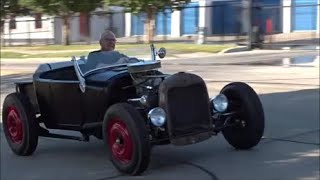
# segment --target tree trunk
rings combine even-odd
[[[70,31],[70,21],[69,23],[70,16],[69,15],[61,17],[63,18],[64,32],[64,45],[70,45],[70,37],[69,39]]]
[[[145,28],[145,41],[143,42],[147,43],[151,43],[153,40],[154,35],[155,21],[155,10],[154,8],[150,8],[150,9],[147,13],[147,19],[144,25],[145,26],[144,30]]]
[[[86,24],[87,28],[87,32],[86,37],[87,35],[86,39],[87,37],[87,44],[91,44],[91,22],[90,24],[91,20],[91,15],[88,13],[86,13],[87,18],[85,19],[87,19],[86,23],[88,24]]]

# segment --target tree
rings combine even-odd
[[[145,42],[148,43],[153,40],[154,32],[155,21],[155,17],[157,12],[163,12],[165,9],[170,8],[175,9],[179,9],[185,4],[190,2],[190,0],[105,0],[106,4],[108,5],[119,6],[124,7],[126,12],[130,12],[136,14],[141,13],[145,13],[146,15],[146,20],[144,25],[145,27],[145,33],[147,36]]]
[[[71,0],[21,0],[20,4],[25,6],[37,12],[39,12],[51,15],[55,15],[61,17],[63,21],[64,29],[65,34],[64,32],[65,45],[69,45],[70,43],[69,37],[70,33],[70,19],[74,14],[79,12],[86,13],[88,18],[89,16],[89,12],[90,12],[103,5],[103,0],[83,0],[79,1]],[[87,27],[90,33],[89,26],[90,22],[89,24],[88,22]],[[88,20],[89,22],[89,17]]]
[[[18,0],[1,0],[1,5],[0,10],[1,16],[1,20],[5,19],[8,16],[6,15],[15,14],[28,14],[30,10],[25,7],[20,5]]]

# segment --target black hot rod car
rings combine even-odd
[[[221,132],[230,145],[238,149],[248,149],[258,144],[264,132],[264,114],[261,102],[253,89],[243,82],[234,82],[225,86],[217,96],[209,98],[207,88],[203,79],[197,75],[183,72],[170,75],[165,74],[158,70],[161,66],[161,61],[155,59],[157,54],[162,59],[166,52],[164,48],[160,48],[157,52],[152,44],[151,47],[152,60],[148,61],[138,60],[133,63],[113,64],[85,71],[83,69],[86,65],[86,59],[82,58],[77,60],[73,57],[72,61],[66,62],[40,64],[33,76],[33,80],[29,82],[16,82],[16,91],[6,96],[3,106],[2,118],[4,133],[8,143],[14,153],[23,156],[31,155],[36,149],[39,136],[85,141],[89,141],[90,135],[104,140],[111,161],[118,170],[127,174],[136,175],[141,173],[147,169],[150,159],[151,146],[164,144],[185,145],[201,142]],[[74,136],[52,132],[52,129],[72,130],[80,132],[82,136]]]

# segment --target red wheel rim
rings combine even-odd
[[[108,137],[107,142],[111,151],[113,157],[120,162],[124,164],[128,164],[132,159],[133,155],[133,141],[129,131],[125,123],[119,119],[111,119],[107,127],[107,133]]]
[[[23,126],[22,121],[16,108],[17,107],[11,106],[8,108],[7,115],[6,123],[7,127],[9,136],[12,142],[16,144],[20,144],[22,143],[23,135]]]

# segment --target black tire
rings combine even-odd
[[[230,102],[230,106],[227,111],[236,111],[238,112],[235,118],[244,121],[244,125],[239,124],[239,125],[223,129],[222,132],[225,138],[228,142],[232,146],[237,149],[249,149],[257,145],[261,139],[263,135],[264,131],[264,113],[262,105],[258,96],[252,88],[248,85],[244,83],[240,82],[235,82],[227,85],[222,89],[220,93],[226,95]]]
[[[6,139],[10,147],[15,154],[22,156],[28,156],[33,154],[36,149],[38,142],[38,124],[36,123],[36,119],[35,112],[30,102],[26,96],[22,94],[18,93],[10,93],[5,99],[3,104],[2,117],[3,128]]]
[[[109,157],[112,162],[117,169],[121,172],[127,174],[134,175],[138,175],[145,171],[149,165],[150,157],[150,148],[149,135],[144,120],[137,110],[132,106],[126,103],[119,103],[110,107],[107,111],[104,117],[103,126],[103,139],[107,146]],[[117,147],[126,149],[121,153],[123,154],[118,155],[113,151],[117,151]],[[122,127],[122,130],[125,129],[124,131],[117,129],[118,127],[113,128],[116,123]],[[114,135],[115,131],[117,133],[118,133],[115,141]],[[125,154],[129,157],[125,157],[124,153]]]

